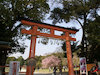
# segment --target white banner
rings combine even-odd
[[[19,75],[20,62],[16,61],[10,61],[10,64],[9,75]]]
[[[82,75],[83,74],[87,75],[87,69],[86,62],[86,58],[85,57],[81,57],[80,60],[80,74]]]

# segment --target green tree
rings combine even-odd
[[[67,58],[62,58],[62,65],[64,66],[68,66],[67,63]]]
[[[6,61],[6,64],[10,64],[10,61],[16,61],[16,58],[14,57],[8,57]]]
[[[50,56],[53,55],[59,58],[63,58],[64,56],[63,52],[57,52],[50,54]]]
[[[5,65],[6,59],[7,59],[7,55],[10,53],[16,52],[20,52],[23,53],[25,48],[25,45],[23,43],[19,43],[19,41],[17,40],[21,39],[22,36],[20,34],[20,28],[23,27],[21,24],[16,24],[18,25],[14,24],[17,22],[18,23],[17,21],[20,21],[21,17],[27,18],[33,20],[43,21],[45,16],[45,14],[49,12],[49,6],[47,2],[47,0],[0,0],[0,41],[3,41],[10,42],[11,50],[3,49],[0,48],[0,53],[1,57],[0,58],[2,62],[0,62],[0,65]]]
[[[73,65],[76,66],[77,65],[78,66],[80,64],[78,55],[76,54],[78,53],[73,53]]]
[[[71,45],[71,51],[74,52],[77,50],[78,50],[77,43],[79,42],[72,42]],[[64,57],[67,58],[66,45],[65,41],[62,46],[62,48],[64,52]]]
[[[69,22],[70,20],[74,20],[78,22],[80,25],[83,31],[83,34],[81,43],[80,48],[81,48],[81,52],[80,56],[88,56],[86,55],[87,49],[87,33],[88,35],[86,28],[87,30],[87,26],[89,22],[89,20],[93,21],[98,15],[99,17],[98,12],[98,10],[100,6],[100,1],[98,0],[63,0],[61,1],[60,1],[62,5],[62,8],[55,8],[52,12],[50,18],[51,19],[53,20],[53,23],[61,22],[66,21],[64,22]]]
[[[100,47],[100,16],[98,17],[96,17],[94,21],[90,21],[87,27],[88,39],[88,44],[89,42],[88,47],[89,51],[88,52],[88,58],[92,58],[93,59],[89,59],[89,61],[90,63],[94,61],[96,59],[98,61],[100,61],[100,57],[99,59],[100,55],[99,52],[100,54],[100,49],[99,51]]]
[[[35,56],[36,62],[37,60],[36,67],[39,68],[42,66],[41,62],[42,64],[42,59],[44,59],[44,56],[40,56],[42,55],[39,56]]]
[[[21,56],[17,58],[17,61],[21,62],[20,63],[20,71],[21,69],[21,68],[24,64],[25,63],[23,57]]]

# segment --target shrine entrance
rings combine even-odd
[[[31,40],[30,49],[29,56],[30,62],[32,57],[34,59],[35,55],[36,40],[37,36],[52,37],[50,38],[62,39],[66,41],[66,47],[67,57],[69,72],[68,71],[69,75],[74,75],[74,72],[72,60],[72,55],[70,41],[76,41],[76,39],[71,37],[70,34],[74,34],[79,30],[74,29],[61,27],[48,24],[44,23],[35,22],[31,20],[26,19],[22,19],[21,22],[24,26],[25,25],[31,26],[31,29],[30,30],[22,29],[21,32],[26,34],[30,34],[31,36]],[[33,66],[31,65],[27,65],[27,68],[26,75],[33,75],[34,69],[34,64]],[[50,30],[50,33],[43,33],[39,31],[38,32],[38,28],[45,28]],[[57,35],[54,34],[54,31],[61,31],[65,33],[65,34],[61,36]],[[36,60],[32,60],[34,61]]]

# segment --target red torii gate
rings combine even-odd
[[[76,39],[71,37],[69,34],[74,34],[79,30],[67,28],[56,26],[50,25],[50,24],[35,22],[30,20],[24,19],[22,19],[21,22],[22,24],[31,26],[32,28],[30,30],[22,29],[22,31],[20,32],[27,34],[31,34],[31,42],[30,49],[29,58],[34,58],[35,56],[35,51],[36,41],[37,35],[46,37],[50,37],[58,39],[62,39],[66,40],[66,44],[67,58],[69,71],[69,75],[74,75],[74,72],[72,60],[72,55],[70,41],[76,41]],[[43,28],[50,29],[50,34],[46,33],[42,33],[39,31],[36,30],[39,28]],[[32,72],[31,70],[31,66],[27,66],[27,70],[26,75],[31,75],[31,71],[32,73],[32,75],[33,75],[34,69],[34,67],[32,68]],[[64,32],[65,34],[66,35],[58,36],[60,35],[55,35],[54,32],[55,30]]]

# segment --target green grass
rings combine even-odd
[[[52,73],[53,71],[53,70],[52,68],[50,72],[49,69],[41,69],[37,70],[36,68],[35,72],[42,73]],[[64,71],[64,69],[62,69],[62,72],[69,72],[68,71],[68,69],[67,69]],[[79,68],[74,68],[74,70],[79,70]],[[59,72],[59,69],[56,71]]]
[[[6,67],[5,70],[5,72],[9,72],[9,67]]]
[[[52,73],[53,71],[53,70],[52,68],[50,72],[49,69],[38,69],[40,70],[35,69],[35,72],[40,73]],[[6,67],[5,72],[9,72],[9,67]],[[68,71],[68,69],[67,69],[64,71],[64,69],[62,69],[62,72],[69,72]],[[79,68],[74,68],[74,70],[79,70]],[[56,71],[59,72],[59,69]]]

